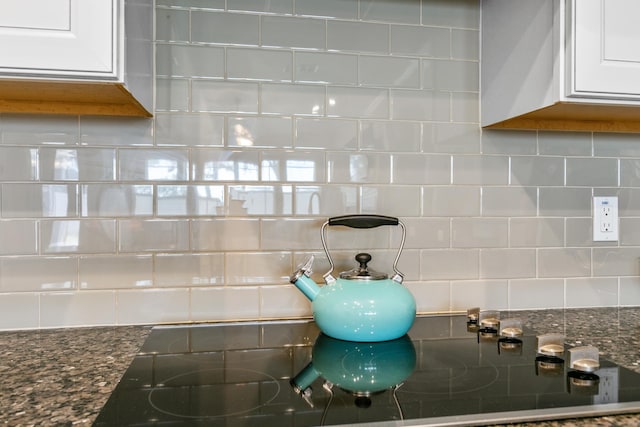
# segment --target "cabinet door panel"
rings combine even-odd
[[[111,78],[117,76],[116,45],[116,22],[118,10],[117,0],[1,0],[0,6],[0,72],[6,74],[67,77],[71,76]]]
[[[575,0],[572,4],[574,12],[573,20],[574,32],[574,53],[573,82],[571,95],[610,98],[637,98],[640,94],[640,28],[637,24],[637,19],[640,14],[640,2],[636,0]]]

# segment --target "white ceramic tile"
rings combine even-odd
[[[429,313],[448,313],[450,310],[450,286],[449,282],[442,282],[437,281],[433,282],[416,282],[418,283],[408,282],[405,285],[413,295],[416,301],[416,310],[418,314]]]
[[[229,186],[228,204],[226,212],[230,215],[236,216],[283,215],[291,215],[293,209],[292,205],[293,201],[293,188],[289,185],[276,185],[270,186],[266,185],[256,186],[247,185],[243,186]]]
[[[368,152],[347,153],[333,152],[327,153],[327,163],[328,181],[331,183],[377,183],[382,184],[391,182],[391,160],[388,155]]]
[[[279,148],[291,148],[293,144],[292,124],[293,120],[288,117],[229,117],[227,120],[227,146],[232,147]]]
[[[63,290],[72,290],[77,288],[78,272],[76,259],[72,257],[11,257],[7,258],[0,258],[0,292],[17,292]]]
[[[8,115],[2,115],[0,126],[0,141],[4,144],[32,145],[37,144],[75,145],[79,142],[78,123],[78,118],[73,116],[39,115],[10,114]]]
[[[419,60],[412,58],[386,57],[378,56],[366,56],[362,55],[358,57],[359,83],[365,86],[409,88],[420,88],[420,65]]]
[[[80,130],[81,144],[86,145],[140,146],[149,146],[153,145],[153,120],[145,118],[109,117],[110,116],[81,116],[80,121]]]
[[[1,192],[1,209],[2,217],[11,218],[62,217],[77,217],[77,185],[55,184],[9,184],[5,183],[0,186]]]
[[[480,277],[484,279],[492,279],[527,278],[536,276],[536,253],[534,249],[507,249],[499,248],[497,249],[482,249],[480,252]]]
[[[507,245],[508,237],[508,220],[505,218],[453,218],[451,223],[452,231],[452,247],[459,248],[473,248],[504,247]]]
[[[425,186],[423,189],[423,216],[430,216],[454,217],[458,216],[476,216],[480,215],[480,189],[468,186]]]
[[[156,75],[161,76],[191,77],[208,78],[225,78],[225,64],[224,49],[221,47],[205,46],[196,46],[169,44],[156,44]]]
[[[134,324],[145,324],[168,323],[182,322],[189,318],[190,294],[188,289],[147,289],[145,290],[120,290],[116,292],[117,304],[116,310],[117,314],[117,323],[121,325]]]
[[[226,253],[226,267],[227,285],[287,284],[290,275],[292,274],[290,253],[284,252],[270,252],[265,251],[258,253]]]
[[[591,216],[591,190],[587,188],[555,187],[541,187],[539,190],[539,215],[546,216]]]
[[[474,60],[480,60],[480,32],[476,30],[452,29],[451,36],[451,55],[453,59]]]
[[[314,248],[320,248],[319,243],[319,232],[322,221],[315,219],[295,219],[265,219],[261,221],[261,244],[263,250],[290,250]]]
[[[307,83],[321,83],[351,85],[356,85],[358,82],[358,56],[353,54],[348,54],[324,52],[294,52],[294,78],[296,82]]]
[[[590,275],[591,265],[591,255],[589,249],[577,248],[558,248],[556,249],[540,249],[538,252],[538,277],[547,277],[551,278],[566,277],[582,277]]]
[[[258,15],[238,13],[227,13],[215,11],[206,11],[193,11],[191,14],[191,41],[198,43],[209,43],[258,46],[259,42],[259,19]]]
[[[224,288],[199,288],[191,290],[191,320],[196,321],[246,320],[247,319],[258,319],[260,312],[260,289],[257,287],[226,287]]]
[[[601,242],[593,242],[593,220],[590,218],[567,218],[565,221],[565,230],[566,247],[581,247],[604,246],[618,245],[618,242],[605,241]],[[558,221],[563,221],[559,217]],[[562,246],[561,244],[554,246]]]
[[[325,49],[326,45],[326,35],[325,22],[322,20],[294,17],[278,16],[264,16],[261,21],[261,41],[263,46],[271,47],[292,48],[315,49],[313,50]]]
[[[40,299],[39,294],[35,293],[18,293],[14,294],[8,293],[0,293],[0,309],[4,315],[0,319],[0,330],[10,330],[35,329],[39,327],[39,311],[40,307],[39,303]]]
[[[327,111],[327,116],[378,119],[385,119],[389,117],[389,96],[387,90],[374,88],[327,87],[327,100],[328,104]]]
[[[224,150],[214,149],[200,149],[191,151],[192,158],[191,163],[193,179],[197,181],[258,181],[259,177],[260,153],[256,151]]]
[[[502,156],[459,155],[453,156],[453,183],[463,185],[467,184],[480,185],[504,185],[508,184],[509,176],[509,158]]]
[[[618,160],[604,158],[600,159],[575,157],[566,159],[566,185],[571,186],[604,187],[608,186],[613,187],[618,186]]]
[[[309,116],[321,116],[325,114],[325,88],[320,86],[308,85],[280,84],[270,84],[266,83],[261,85],[261,112],[268,114],[304,115]]]
[[[293,79],[293,53],[288,51],[240,48],[228,48],[226,51],[226,77],[229,79],[239,79],[282,82],[291,82]]]
[[[224,284],[224,255],[219,253],[217,254],[161,254],[155,255],[154,270],[154,285],[160,287],[218,286]]]
[[[452,249],[448,250],[436,249],[422,250],[420,261],[421,275],[421,280],[445,280],[476,279],[479,277],[479,249]]]
[[[478,0],[460,0],[455,2],[445,1],[435,1],[423,2],[422,13],[422,25],[428,25],[447,26],[463,28],[479,29],[479,24],[480,10]]]
[[[502,187],[495,187],[489,186],[482,189],[482,212],[483,216],[509,216],[513,217],[526,216],[536,216],[537,212],[537,187],[522,187],[518,186]]]
[[[450,248],[450,220],[447,218],[404,218],[403,216],[402,220],[406,227],[406,238],[405,249],[442,248]]]
[[[331,50],[340,51],[382,53],[388,53],[389,49],[389,26],[379,23],[359,22],[332,20],[327,21],[327,49]]]
[[[355,120],[311,119],[300,118],[296,120],[296,137],[295,144],[296,148],[303,148],[335,150],[353,150],[357,149],[358,141],[358,124]]]
[[[160,146],[164,145],[173,146],[203,146],[220,147],[224,145],[224,117],[210,114],[178,114],[158,113],[155,117],[155,136],[156,144]]]
[[[566,308],[587,307],[610,307],[618,304],[618,278],[581,278],[577,279],[566,279]]]
[[[295,0],[295,13],[301,15],[350,19],[358,19],[358,3],[353,1],[333,0],[324,0],[320,2],[316,0]]]
[[[482,152],[486,154],[499,154],[522,155],[535,155],[537,152],[537,135],[536,131],[522,130],[502,130],[482,129]]]
[[[446,28],[427,27],[403,25],[392,25],[390,30],[391,40],[391,53],[396,54],[414,55],[426,57],[449,58],[451,50],[449,39],[450,35],[450,30]]]
[[[38,223],[34,220],[6,220],[0,221],[0,255],[35,255],[38,250],[38,243],[37,238],[38,234]]]
[[[115,322],[115,293],[108,291],[103,291],[85,292],[74,292],[42,293],[40,300],[40,327],[45,328],[77,326],[92,326],[113,325]]]
[[[250,11],[267,13],[278,14],[289,14],[293,13],[293,0],[230,0],[228,3],[228,9],[235,11]]]
[[[17,147],[0,147],[0,181],[29,181],[38,179],[38,157],[39,152],[37,148]]]
[[[133,289],[146,288],[153,285],[153,260],[151,255],[120,255],[116,256],[102,255],[96,256],[84,256],[79,258],[79,277],[81,289]]]
[[[421,143],[422,129],[420,124],[416,122],[403,122],[385,121],[367,120],[360,122],[360,148],[364,150],[401,152],[419,152]]]
[[[311,307],[311,303],[294,285],[284,285],[280,286],[264,286],[260,288],[260,319],[281,319],[307,317],[311,317],[312,313]]]
[[[397,2],[390,0],[362,0],[359,2],[360,10],[360,17],[362,20],[373,21],[392,22],[410,24],[420,24],[420,2]]]
[[[156,203],[158,216],[214,216],[223,214],[224,210],[225,190],[223,185],[157,185],[157,199]]]
[[[261,165],[261,181],[268,182],[303,182],[307,183],[314,182],[326,182],[325,161],[325,156],[323,152],[317,151],[269,151],[263,153]]]
[[[40,236],[40,246],[42,253],[48,254],[63,253],[114,253],[116,249],[116,224],[115,220],[83,219],[85,220],[43,220],[40,224],[41,229]]]
[[[636,133],[609,133],[604,132],[600,133],[593,133],[593,154],[598,157],[631,157],[635,158],[640,156],[640,135]]]
[[[543,309],[564,308],[565,288],[563,279],[518,279],[509,281],[509,310]]]
[[[453,92],[451,95],[451,118],[453,122],[461,122],[474,123],[478,124],[480,121],[480,102],[479,104],[480,97],[479,93],[473,92]]]
[[[153,220],[131,219],[123,219],[118,222],[119,236],[119,251],[124,252],[170,251],[183,251],[189,249],[189,224],[187,220]]]
[[[190,41],[189,16],[189,11],[183,10],[176,10],[160,8],[156,8],[156,40],[173,41]]]
[[[362,188],[361,193],[361,212],[364,214],[379,214],[397,217],[398,216],[419,216],[421,211],[420,186],[367,186]]]
[[[392,89],[390,92],[391,118],[395,120],[450,121],[451,100],[449,93],[438,91],[428,91],[404,89]]]
[[[636,306],[640,305],[640,278],[636,277],[620,277],[619,298],[619,302],[620,306]]]
[[[155,91],[156,95],[155,102],[155,111],[169,111],[182,112],[189,111],[191,99],[190,94],[190,82],[185,79],[172,79],[159,77],[155,79]]]
[[[156,0],[156,5],[164,5],[170,7],[180,7],[205,9],[209,9],[224,10],[225,6],[225,0]]]
[[[636,247],[624,248],[608,247],[592,248],[593,266],[593,276],[637,276],[638,272],[637,263],[640,258],[640,249]]]
[[[564,237],[565,233],[564,220],[561,218],[513,218],[510,220],[509,241],[510,247],[562,247],[564,244]],[[577,246],[570,243],[569,246]]]
[[[447,155],[435,155],[417,154],[396,154],[392,156],[392,167],[393,175],[392,179],[394,184],[449,184],[451,179],[451,157]]]
[[[423,152],[438,153],[470,153],[468,154],[480,153],[481,141],[481,130],[477,125],[453,123],[438,123],[434,124],[424,124],[422,148]]]
[[[187,150],[175,149],[119,149],[118,175],[121,180],[130,181],[142,180],[151,181],[181,181],[188,180],[189,176],[189,158]]]
[[[566,132],[540,131],[538,134],[538,141],[539,151],[541,155],[555,155],[578,156],[590,156],[592,153],[592,133],[586,132]]]
[[[486,310],[504,310],[508,308],[508,284],[506,280],[489,280],[485,281],[469,281],[453,282],[451,285],[451,307],[453,311],[465,311],[472,307],[481,307]]]
[[[222,219],[193,220],[191,223],[191,237],[193,249],[199,251],[217,251],[258,250],[260,246],[260,222],[256,219],[244,219],[220,218]]]
[[[295,185],[294,210],[295,216],[310,215],[319,215],[329,217],[357,213],[359,205],[359,194],[357,186],[341,185],[315,185],[311,186]]]
[[[83,148],[79,149],[71,148],[41,148],[39,151],[39,175],[41,180],[52,181],[111,181],[115,180],[116,174],[115,168],[116,160],[116,153],[115,149],[89,148]]]
[[[258,84],[251,82],[237,82],[237,83],[206,80],[194,80],[192,83],[192,110],[198,112],[224,112],[247,113],[258,113]]]
[[[640,224],[640,218],[619,218],[619,224],[620,230],[624,230],[623,231],[620,236],[620,246],[636,246],[640,245],[640,230],[638,227]]]
[[[91,217],[95,216],[104,217],[116,217],[147,216],[153,214],[153,202],[154,190],[152,185],[130,185],[108,184],[88,184],[81,185],[80,192],[81,204],[80,208],[82,217]]]
[[[475,61],[445,60],[443,59],[429,59],[422,61],[422,83],[424,89],[439,91],[466,91],[479,92],[479,63]]]

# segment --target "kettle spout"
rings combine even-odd
[[[312,302],[320,291],[320,287],[309,277],[312,273],[311,267],[314,260],[313,254],[304,264],[300,266],[294,274],[290,276],[289,282],[293,284]]]

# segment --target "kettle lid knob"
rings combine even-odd
[[[343,279],[360,280],[383,280],[388,278],[388,274],[377,272],[368,268],[367,264],[372,258],[371,254],[365,253],[360,253],[355,256],[355,260],[359,263],[359,266],[351,270],[346,271],[341,273],[339,277]]]

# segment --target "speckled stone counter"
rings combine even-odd
[[[136,353],[150,332],[151,328],[143,326],[0,332],[0,425],[13,426],[32,426],[51,425],[60,426],[91,425]],[[570,345],[589,344],[598,346],[601,356],[640,373],[640,308],[550,310],[503,313],[501,317],[514,316],[522,318],[526,325],[540,333],[556,332],[565,334]],[[625,415],[531,423],[509,424],[513,427],[600,426],[640,426],[640,414]]]

